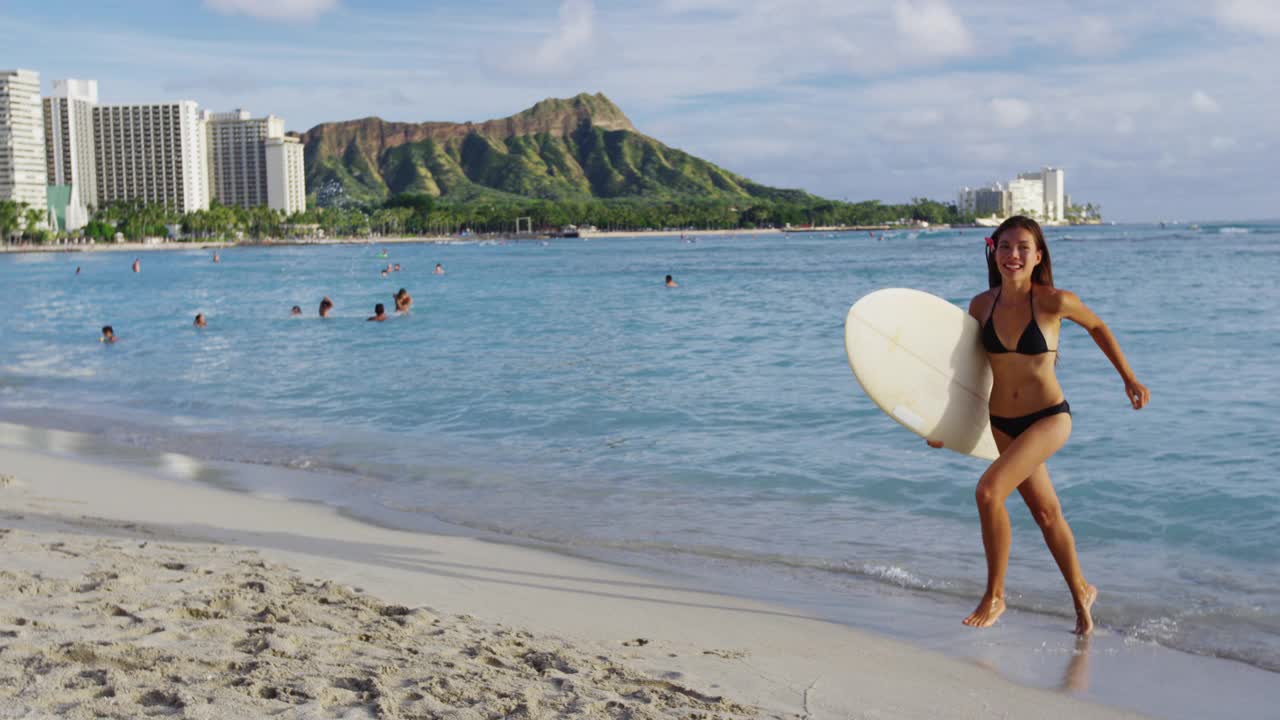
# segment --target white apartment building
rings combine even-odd
[[[1009,185],[1009,190],[1011,194],[1011,209],[1014,214],[1025,214],[1037,219],[1045,217],[1044,190],[1044,181],[1039,173],[1021,173]]]
[[[224,204],[246,207],[266,206],[290,214],[305,209],[305,182],[302,172],[302,149],[297,140],[285,136],[283,120],[273,115],[253,119],[248,111],[238,109],[228,113],[206,113],[210,140],[210,153],[213,184],[213,197]]]
[[[97,207],[97,193],[96,153],[94,147],[93,109],[98,103],[98,83],[93,80],[66,79],[54,81],[52,95],[44,98],[43,103],[47,184],[57,186],[71,186],[77,207],[84,208]]]
[[[303,147],[300,139],[289,135],[265,140],[266,162],[267,203],[270,208],[283,211],[287,216],[306,210],[305,173]]]
[[[47,208],[47,184],[44,127],[41,103],[39,74],[33,70],[0,70],[0,200],[12,200],[24,203],[44,213]]]
[[[1007,217],[1014,214],[1025,214],[1044,222],[1063,222],[1070,200],[1065,191],[1064,171],[1060,168],[1046,167],[1037,172],[1020,174],[1006,186],[996,183],[984,188],[961,188],[957,194],[957,208],[961,213],[970,212],[979,217],[985,217],[993,214],[998,217]]]
[[[282,137],[284,133],[283,120],[272,115],[262,118],[251,118],[249,112],[239,109],[231,112],[219,113],[205,112],[209,136],[210,158],[213,184],[212,197],[225,205],[253,207],[268,205],[266,155],[265,141],[269,138]]]
[[[1044,190],[1044,218],[1047,220],[1060,222],[1064,220],[1067,207],[1065,203],[1064,180],[1064,172],[1061,168],[1043,167],[1041,173]]]
[[[94,143],[97,156],[97,207],[118,200],[136,200],[162,204],[185,213],[208,209],[210,197],[207,131],[204,118],[193,100],[163,103],[128,105],[99,105],[94,108]]]

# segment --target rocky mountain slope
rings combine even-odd
[[[602,94],[581,94],[569,99],[548,99],[510,117],[478,123],[399,123],[373,118],[321,124],[303,134],[308,188],[322,205],[345,202],[379,202],[392,195],[409,192],[459,200],[517,196],[560,200],[631,197],[657,199],[719,199],[756,198],[799,200],[811,197],[804,192],[765,187],[640,133],[622,111]]]

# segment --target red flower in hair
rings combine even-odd
[[[995,243],[992,237],[989,236],[985,238],[986,247],[993,248],[995,247]]]

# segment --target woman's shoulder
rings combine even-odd
[[[977,317],[990,307],[995,297],[995,288],[991,288],[976,295],[972,298],[969,304],[969,313],[975,317]]]
[[[1043,311],[1057,314],[1061,313],[1073,303],[1079,302],[1078,297],[1072,292],[1066,289],[1049,286],[1036,285],[1034,289],[1035,300],[1038,307]]]

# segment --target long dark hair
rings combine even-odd
[[[1002,234],[1013,229],[1020,228],[1030,232],[1042,257],[1040,262],[1032,271],[1032,284],[1054,287],[1050,255],[1042,229],[1036,221],[1026,216],[1015,215],[1008,218],[1000,224],[991,236],[992,243],[986,248],[986,257],[990,289],[1001,285],[1002,279],[995,258],[996,247]]]

